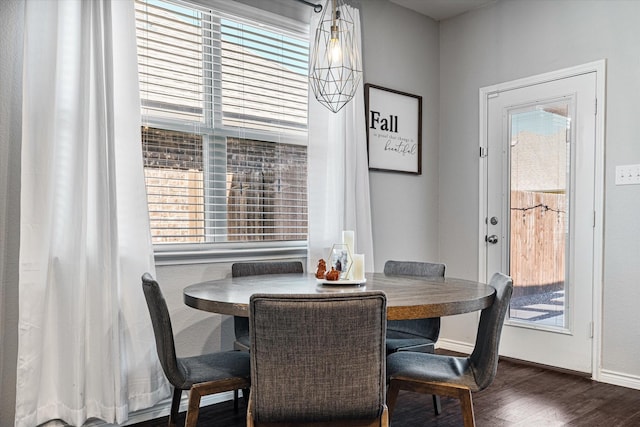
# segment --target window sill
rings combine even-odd
[[[306,258],[308,253],[307,242],[289,241],[285,242],[249,243],[174,245],[154,245],[154,252],[155,264],[159,266],[209,263],[238,261],[244,259],[258,260],[262,259],[295,258]]]

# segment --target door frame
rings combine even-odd
[[[592,347],[592,378],[597,381],[601,376],[602,303],[603,277],[604,199],[604,163],[606,87],[606,59],[596,61],[547,73],[480,88],[479,93],[479,185],[478,246],[479,250],[478,265],[478,280],[484,281],[487,276],[486,266],[487,256],[487,244],[484,239],[487,234],[486,214],[487,194],[487,184],[486,180],[487,172],[488,122],[488,100],[496,94],[505,91],[593,72],[596,72],[596,105],[594,105],[594,115],[596,111],[594,183],[595,192],[594,197],[594,243],[592,263],[593,267],[593,277],[592,330],[593,334]]]

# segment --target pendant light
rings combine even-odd
[[[317,100],[333,112],[337,112],[353,98],[362,77],[362,65],[354,21],[349,10],[345,5],[343,0],[327,0],[318,26],[315,32],[315,38],[311,50],[311,58],[309,76],[309,83]]]

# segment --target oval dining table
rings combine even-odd
[[[495,290],[492,286],[479,282],[449,277],[439,278],[430,278],[411,276],[389,276],[382,273],[369,273],[365,275],[366,283],[350,284],[343,282],[329,282],[317,280],[314,275],[306,273],[297,274],[275,274],[226,278],[202,282],[185,287],[183,292],[185,305],[209,312],[237,316],[248,317],[250,296],[256,293],[299,294],[358,292],[374,290],[384,291],[387,297],[387,320],[415,319],[446,316],[466,313],[481,310],[491,305],[494,298]]]

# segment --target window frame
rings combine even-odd
[[[155,265],[175,265],[217,262],[230,262],[243,259],[269,259],[306,258],[308,254],[308,237],[307,240],[293,241],[208,242],[198,243],[171,243],[153,244]],[[259,8],[226,0],[170,0],[186,7],[199,9],[206,13],[214,10],[222,15],[228,15],[235,20],[244,20],[257,22],[276,27],[281,31],[297,38],[303,33],[310,37],[308,23],[293,20]],[[205,102],[205,121],[201,126],[203,137],[203,148],[210,136],[221,137],[239,137],[238,132],[224,127],[219,113],[211,114],[213,102]],[[193,131],[192,122],[176,119],[162,118],[146,115],[141,115],[143,126],[153,127],[175,131],[189,133]],[[279,135],[270,137],[266,134],[249,129],[243,129],[241,138],[283,143],[307,147],[307,141],[291,136]],[[217,91],[221,90],[219,83],[212,82],[213,93],[206,94],[208,99],[214,99]],[[221,48],[214,44],[211,49]],[[204,164],[205,172],[210,165]]]

